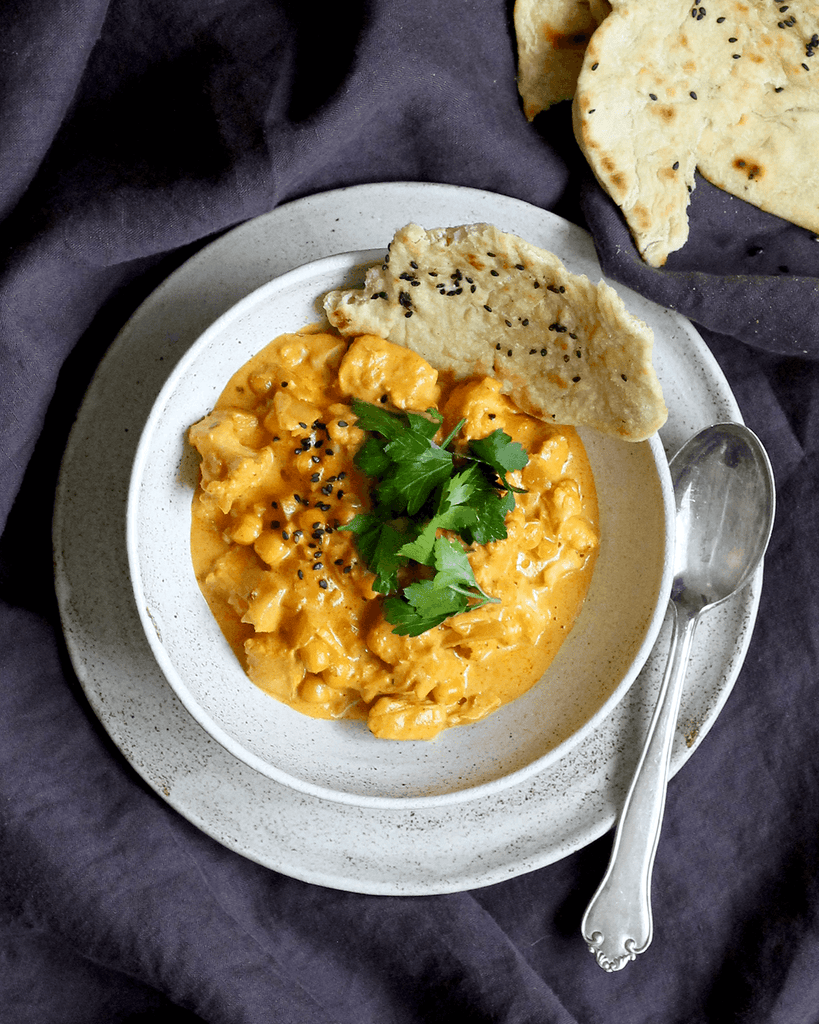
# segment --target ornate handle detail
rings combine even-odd
[[[673,603],[674,623],[669,660],[643,752],[626,798],[616,831],[612,853],[606,873],[585,914],[581,926],[582,935],[600,967],[609,972],[618,971],[649,947],[653,932],[650,893],[651,877],[663,816],[671,751],[685,674],[698,614]]]

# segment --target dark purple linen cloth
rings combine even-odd
[[[819,1019],[819,754],[817,750],[817,514],[819,510],[819,245],[812,236],[701,183],[693,195],[691,241],[659,271],[641,264],[618,212],[596,185],[575,148],[566,104],[527,125],[517,99],[510,3],[387,0],[315,6],[289,0],[11,0],[3,6],[0,72],[0,661],[0,1021],[15,1024],[107,1024],[164,1019],[215,1024],[408,1024],[443,1021],[503,1024],[815,1024]],[[476,891],[429,897],[367,897],[305,884],[253,864],[197,831],[144,785],[107,737],[84,700],[63,645],[53,585],[49,522],[61,453],[82,391],[119,326],[166,274],[217,233],[291,199],[342,185],[387,180],[435,181],[470,185],[518,197],[590,227],[606,273],[692,318],[727,375],[746,420],[767,446],[777,475],[779,513],[767,563],[760,615],[741,677],[715,727],[672,784],[653,883],[658,927],[651,949],[623,971],[609,976],[596,966],[578,934],[582,913],[605,868],[611,837],[541,870]]]

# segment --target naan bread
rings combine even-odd
[[[620,297],[609,285],[570,273],[556,256],[488,224],[428,230],[411,223],[396,233],[384,262],[368,270],[364,288],[330,292],[323,301],[330,322],[344,335],[375,334],[416,351],[438,370],[450,370],[459,379],[480,374],[495,376],[522,410],[565,425],[586,425],[631,441],[644,440],[665,422],[667,412],[652,362],[653,334],[648,326],[628,313]]]
[[[572,99],[588,41],[596,28],[610,10],[608,0],[516,0],[514,8],[514,25],[517,45],[518,65],[518,87],[522,100],[525,115],[530,122],[539,113],[560,101]]]
[[[575,135],[598,180],[622,209],[643,259],[652,266],[663,266],[669,253],[681,248],[688,236],[687,210],[696,168],[710,182],[766,211],[815,232],[819,226],[819,0],[703,0],[703,6],[684,0],[614,0],[613,11],[594,33],[587,48],[573,104]]]

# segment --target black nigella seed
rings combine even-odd
[[[349,565],[344,567],[343,572],[345,574],[349,574],[351,571],[351,566]]]
[[[493,269],[490,272],[491,276],[499,276],[499,272]]]
[[[656,94],[650,93],[649,96],[652,101],[656,101],[658,99],[657,98]]]
[[[297,573],[299,579],[302,580],[304,579],[304,573],[300,568]]]
[[[510,349],[508,350],[507,351],[507,357],[511,357],[512,355],[512,350]]]
[[[313,564],[312,569],[314,571],[319,570],[323,568],[323,564],[321,561],[317,561]]]
[[[329,483],[321,488],[321,493],[327,495],[331,494],[333,489],[332,484]]]
[[[288,386],[288,382],[286,381],[282,381],[281,383],[281,387],[286,387]]]
[[[299,422],[298,426],[299,425],[302,429],[307,429],[307,424],[304,422]]]
[[[484,308],[487,312],[492,312],[492,307],[488,305],[487,306],[485,303]]]
[[[418,265],[415,261],[411,261],[410,264],[411,268],[418,270]]]
[[[282,539],[286,541],[290,539],[290,534],[286,531],[282,531]]]
[[[338,422],[338,426],[343,429],[343,428],[347,428],[348,424],[347,421],[341,420]]]
[[[324,443],[323,439],[318,439],[314,442],[313,447],[317,449],[322,447]]]
[[[333,449],[327,448],[325,451],[326,455],[331,456],[335,455],[334,454],[334,450]]]
[[[343,559],[339,558],[334,561],[335,566],[336,565],[343,565]]]
[[[529,354],[532,355],[532,354],[536,354],[537,350],[538,349],[533,348],[529,350]]]
[[[321,477],[320,473],[314,473],[311,477],[311,482],[315,483],[320,481]]]
[[[515,265],[516,269],[517,269],[521,271],[524,270],[524,265],[522,264],[517,264]]]
[[[328,584],[326,579],[321,579],[319,582],[319,586],[324,590],[328,589]]]
[[[511,322],[507,319],[504,320],[505,324],[507,327],[511,327],[512,326]]]
[[[497,343],[495,347],[496,351],[498,351],[502,348],[501,347],[500,343]]]
[[[621,377],[623,381],[627,381],[628,378],[627,377],[625,374],[621,374]]]
[[[309,450],[312,445],[311,439],[308,437],[300,439],[300,444],[303,450]]]
[[[718,24],[720,24],[724,22],[726,17],[722,16],[716,19]]]
[[[732,57],[734,59],[740,59],[741,55],[742,54],[733,54]]]
[[[540,351],[541,356],[546,356],[547,354],[547,350],[546,348],[542,348]]]
[[[528,326],[530,322],[528,318],[524,318],[521,322],[524,327]]]
[[[338,480],[342,480],[346,479],[346,475],[347,475],[345,471],[343,471],[339,473],[337,478]]]
[[[696,92],[692,91],[689,94],[692,99],[695,100],[697,99],[697,95]]]
[[[729,37],[728,41],[731,43],[733,43],[737,41],[737,38],[735,37]]]
[[[476,285],[474,284],[473,283],[470,287],[470,293],[474,294],[476,291]]]
[[[808,65],[804,63],[801,64],[802,68],[806,71],[808,71],[810,70]]]
[[[293,535],[293,539],[296,540],[300,540],[303,535],[303,531],[301,530],[296,530]]]
[[[298,455],[302,454],[302,450],[301,448],[297,448],[296,450],[295,448],[293,453],[294,455]]]
[[[594,63],[591,68],[592,71],[596,71],[599,66],[599,63]]]
[[[576,376],[572,378],[572,382],[575,383],[579,382],[581,380],[580,376]]]
[[[280,528],[281,524],[279,520],[275,520],[271,522],[271,529],[276,529]]]
[[[301,503],[302,499],[300,495],[295,493],[294,493],[293,497],[297,504]]]
[[[312,457],[311,455],[311,460],[314,464],[318,464],[321,460],[319,456],[313,455]]]
[[[276,501],[272,501],[271,504],[271,508],[275,508],[274,509],[278,508],[278,504]]]
[[[672,165],[672,169],[676,171],[677,170],[679,169],[679,160]]]

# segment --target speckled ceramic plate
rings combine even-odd
[[[430,226],[488,220],[559,254],[570,270],[600,277],[591,239],[577,227],[520,201],[476,190],[430,184],[396,183],[352,187],[298,200],[234,229],[182,266],[139,309],[112,344],[87,394],[66,449],[55,510],[54,533],[57,591],[69,652],[90,704],[127,760],[180,814],[227,847],[270,868],[307,881],[351,891],[387,894],[430,894],[478,887],[543,866],[583,847],[612,826],[638,755],[664,667],[670,627],[667,621],[644,668],[623,699],[583,741],[545,770],[488,797],[444,807],[396,808],[349,806],[286,787],[241,762],[204,732],[169,687],[146,641],[131,591],[125,545],[125,513],[128,484],[137,442],[151,407],[178,359],[214,320],[257,287],[303,263],[339,252],[383,246],[398,227],[411,220]],[[742,419],[730,389],[710,353],[688,321],[621,288],[628,307],[655,328],[655,360],[671,415],[660,436],[670,455],[695,431],[716,420]],[[762,573],[740,595],[711,612],[698,629],[672,760],[674,772],[692,755],[723,707],[741,667],[755,619]]]

